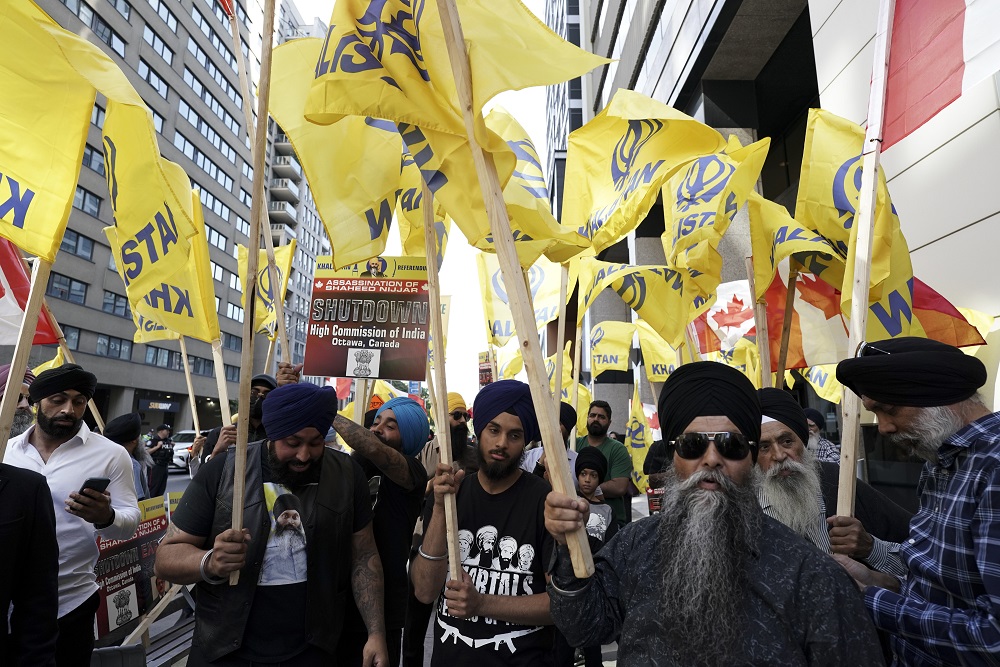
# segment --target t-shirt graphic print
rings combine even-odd
[[[267,482],[264,486],[264,496],[270,518],[271,525],[258,586],[278,586],[305,582],[307,578],[307,568],[305,514],[301,500],[285,487],[277,483]]]

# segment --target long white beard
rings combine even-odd
[[[937,463],[937,452],[941,445],[946,439],[960,430],[964,425],[962,421],[952,410],[945,406],[920,408],[920,415],[906,431],[898,431],[886,437],[892,445],[903,448],[908,454],[917,456],[932,463]]]
[[[810,433],[807,443],[807,449],[815,453],[818,449],[820,438],[821,440],[821,436],[818,432],[816,433]]]
[[[814,452],[807,449],[804,453],[802,464],[789,458],[774,464],[765,472],[758,472],[763,489],[771,507],[771,512],[776,519],[813,544],[819,546],[821,542],[818,532],[821,528],[819,521],[821,485]],[[783,471],[790,471],[795,473],[786,477],[778,474]]]
[[[16,410],[14,416],[10,432],[10,437],[15,437],[20,435],[27,431],[34,423],[34,417],[30,410]]]

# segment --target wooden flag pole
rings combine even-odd
[[[8,377],[8,385],[11,390],[4,391],[3,397],[0,401],[0,461],[3,460],[16,408],[20,398],[20,390],[13,391],[15,386],[19,388],[19,383],[15,384],[9,378],[23,378],[33,341],[42,304],[43,294],[51,272],[52,263],[38,258],[34,263],[28,299],[25,306],[25,316],[21,323]]]
[[[578,413],[579,401],[579,381],[580,375],[579,371],[582,354],[582,325],[577,325],[576,329],[574,347],[573,374],[573,383],[571,395],[571,402],[574,412]],[[577,448],[577,429],[575,424],[570,434],[570,445],[574,452]]]
[[[443,326],[441,314],[440,284],[436,257],[437,235],[434,217],[433,196],[426,182],[422,178],[422,205],[424,221],[425,255],[427,259],[427,272],[431,313],[431,336],[435,346],[436,361],[431,367],[433,374],[433,392],[432,397],[437,433],[437,439],[440,462],[453,466],[450,429],[447,414],[447,389],[445,369],[445,356]],[[462,568],[458,539],[456,496],[448,493],[445,497],[445,518],[449,575],[453,581],[462,581]]]
[[[201,434],[200,423],[197,408],[195,391],[194,390],[189,363],[189,359],[184,335],[182,335],[179,339],[185,376],[188,392],[194,428],[197,436]]]
[[[862,175],[857,213],[855,220],[856,232],[855,255],[848,349],[851,354],[859,348],[865,337],[869,304],[869,292],[878,176],[883,128],[886,84],[895,0],[882,0],[879,7],[868,115],[868,124],[862,155]],[[860,447],[860,398],[853,391],[844,391],[842,405],[843,427],[837,509],[839,516],[853,516],[854,510],[857,458]]]
[[[756,332],[756,343],[761,365],[761,373],[760,386],[764,388],[771,387],[771,368],[766,306],[766,300],[756,298],[755,284],[752,257],[747,257],[745,261],[751,298],[754,298],[754,312]]]
[[[222,353],[222,343],[219,338],[211,342],[213,356],[215,367],[215,374],[218,388],[220,408],[223,426],[232,424],[232,418],[224,367],[224,361]]]
[[[363,425],[364,417],[368,403],[368,380],[360,378],[355,378],[354,401],[354,415],[353,419],[358,425]]]
[[[437,0],[453,75],[464,118],[468,140],[488,216],[502,275],[509,292],[509,302],[529,380],[529,385],[542,436],[551,481],[554,491],[576,497],[575,486],[571,477],[545,370],[545,365],[530,304],[530,293],[524,284],[514,244],[507,211],[495,165],[491,156],[487,155],[476,139],[475,127],[483,123],[481,115],[473,112],[471,77],[464,36],[455,0]],[[566,536],[576,576],[580,578],[588,577],[595,571],[586,529],[582,527]]]
[[[144,634],[149,630],[151,626],[162,614],[169,604],[177,594],[181,592],[184,586],[180,584],[173,584],[161,598],[157,602],[155,606],[145,615],[140,623],[122,642],[122,646],[126,646],[140,643]]]
[[[59,346],[63,353],[64,357],[68,363],[77,363],[72,351],[69,347],[62,329],[43,295],[42,300],[42,310],[47,317],[57,338]],[[95,423],[103,434],[105,427],[105,423],[93,399],[88,400],[88,406]],[[21,255],[21,260],[27,274],[31,275],[32,269],[26,258]]]
[[[274,27],[275,0],[265,0],[263,35],[263,48],[258,95],[257,128],[253,144],[254,180],[249,237],[255,246],[259,244],[262,220],[266,213],[264,191],[267,123]],[[250,403],[250,382],[252,374],[257,279],[259,260],[259,248],[248,248],[246,275],[242,277],[246,304],[243,326],[243,349],[240,368],[240,388],[238,402],[241,412],[246,411]],[[249,422],[246,414],[242,414],[237,425],[232,513],[232,529],[242,530],[245,490],[245,476]],[[275,298],[275,314],[281,327],[284,323],[284,314],[279,309]],[[239,570],[230,574],[230,585],[238,584]]]
[[[777,386],[784,389],[785,383],[784,377],[787,361],[787,357],[794,312],[794,304],[798,274],[798,268],[791,267],[789,273],[783,323],[782,324],[781,340],[777,365]]]
[[[694,323],[689,323],[685,329],[685,343],[689,350],[690,357],[692,362],[701,361],[702,359],[700,350],[695,342],[696,338],[692,332],[694,329]]]
[[[563,363],[565,340],[565,323],[568,282],[568,264],[564,263],[560,265],[560,278],[559,305],[557,319],[558,324],[557,339],[557,353],[555,367],[554,388],[553,395],[557,416],[560,409],[562,389]]]
[[[267,356],[264,369],[266,373],[272,373],[273,366],[275,359],[276,338],[269,340]]]
[[[267,230],[263,235],[265,252],[267,257],[269,281],[274,299],[273,305],[277,329],[277,340],[280,344],[282,353],[285,359],[291,359],[284,315],[284,294],[278,296],[277,288],[280,284],[280,273],[277,267],[269,224]],[[251,98],[246,66],[242,51],[242,40],[235,11],[224,2],[221,3],[229,18],[231,34],[241,88],[245,124],[249,140],[252,146],[256,145],[253,119],[249,102]],[[274,359],[274,341],[270,341],[265,372],[270,373]],[[252,235],[248,244],[248,258],[250,249],[259,251],[259,239],[254,243]],[[267,202],[267,182],[262,180],[261,193],[262,200]]]

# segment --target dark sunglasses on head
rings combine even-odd
[[[470,415],[466,412],[460,411],[455,411],[450,413],[452,418],[456,420],[456,421],[462,419],[468,420]]]
[[[749,440],[740,433],[732,432],[691,432],[682,434],[670,443],[678,456],[684,459],[693,460],[702,457],[707,450],[709,441],[714,442],[717,450],[724,458],[732,460],[743,460],[752,450],[756,450],[756,443]]]

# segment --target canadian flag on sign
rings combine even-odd
[[[887,81],[883,151],[921,126],[972,87],[1000,70],[1000,3],[995,0],[896,0],[889,55],[889,72]]]
[[[25,270],[20,251],[7,239],[0,238],[0,345],[15,345],[21,324],[25,317],[25,307],[30,289],[30,280]],[[41,315],[39,319],[33,342],[34,345],[58,343],[58,339],[54,333],[54,329],[47,316]]]
[[[716,303],[704,314],[708,325],[717,335],[724,350],[731,350],[743,336],[756,334],[753,308],[754,303],[747,280],[739,280],[720,284],[716,290]]]

